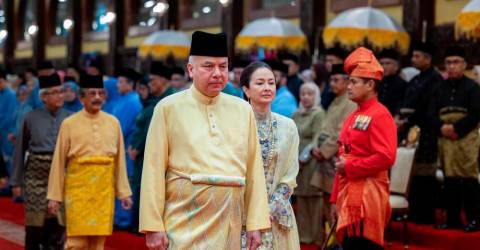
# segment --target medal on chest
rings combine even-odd
[[[358,130],[363,130],[363,131],[367,130],[369,126],[372,119],[372,117],[370,116],[362,115],[358,115],[355,120],[352,128]]]

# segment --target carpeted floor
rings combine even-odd
[[[441,231],[433,229],[432,226],[409,223],[409,229],[408,238],[410,243],[409,250],[465,250],[480,249],[480,233],[465,233],[459,230],[447,230]],[[7,197],[0,197],[0,250],[18,250],[23,249],[23,242],[24,232],[23,228],[24,218],[24,212],[22,204],[13,203],[11,199]],[[113,235],[107,238],[106,245],[106,250],[146,250],[144,241],[144,237],[126,232],[116,231]],[[404,249],[401,243],[402,237],[402,231],[401,224],[397,223],[393,223],[392,230],[392,245],[385,248],[387,250],[399,250]],[[317,250],[318,248],[312,245],[302,245],[301,250]]]
[[[0,238],[0,249],[9,250],[22,250],[24,249],[23,246],[16,244],[2,238]]]

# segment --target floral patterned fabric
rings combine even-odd
[[[298,133],[294,123],[291,119],[285,118],[273,113],[265,115],[256,114],[258,134],[260,142],[269,203],[270,213],[272,220],[272,231],[262,232],[262,244],[258,249],[264,250],[281,249],[299,249],[298,235],[294,213],[289,200],[296,185],[296,176],[298,172]],[[242,232],[242,249],[246,249],[246,232]]]
[[[270,197],[269,203],[270,211],[271,215],[275,221],[286,229],[289,229],[293,227],[293,215],[288,208],[289,204],[289,199],[292,193],[292,191],[288,186],[284,184],[280,184],[274,193]]]

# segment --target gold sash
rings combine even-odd
[[[89,157],[82,157],[69,161],[67,168],[65,182],[65,204],[67,225],[67,236],[96,235],[111,235],[113,224],[114,198],[114,161],[113,157],[95,156]]]

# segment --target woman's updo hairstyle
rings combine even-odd
[[[244,87],[249,88],[249,84],[251,79],[251,77],[256,70],[260,68],[266,68],[272,71],[271,67],[267,64],[261,61],[256,61],[251,63],[243,70],[243,71],[240,77],[240,85],[241,87],[246,86]]]

